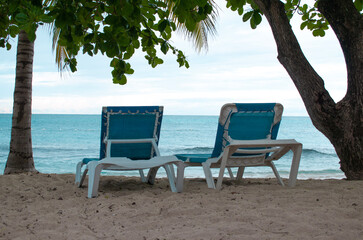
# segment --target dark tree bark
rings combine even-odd
[[[336,104],[329,93],[325,88],[323,79],[317,74],[304,55],[295,36],[285,12],[284,5],[280,0],[254,0],[266,17],[270,25],[276,42],[278,53],[278,59],[287,71],[294,83],[301,96],[310,117],[315,127],[325,135],[333,145],[340,160],[341,169],[345,174],[348,180],[352,180],[363,179],[363,63],[363,18],[354,6],[352,0],[318,0],[318,9],[327,19],[335,33],[339,41],[344,54],[347,70],[347,81],[348,85],[347,92],[344,98]]]
[[[33,67],[34,45],[35,44],[28,39],[26,32],[22,31],[19,34],[18,39],[16,73],[14,96],[13,114],[10,146],[10,150],[4,172],[6,174],[28,172],[36,172],[34,164],[32,148],[31,125],[31,114],[32,92],[32,79]]]

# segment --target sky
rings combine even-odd
[[[217,36],[209,38],[209,51],[196,52],[191,42],[180,33],[176,33],[172,39],[174,46],[184,51],[190,65],[189,69],[179,67],[174,54],[160,55],[165,63],[154,68],[148,65],[141,50],[136,53],[130,62],[136,73],[128,76],[128,83],[124,85],[113,84],[109,59],[105,56],[99,55],[92,57],[80,54],[77,58],[79,70],[75,73],[66,73],[61,77],[56,66],[51,46],[52,41],[47,28],[38,29],[35,45],[32,112],[37,114],[100,114],[102,106],[125,106],[160,105],[164,106],[164,115],[218,115],[222,105],[229,102],[278,102],[284,105],[284,116],[308,116],[298,92],[283,66],[278,62],[275,42],[266,19],[253,31],[248,23],[244,23],[241,16],[225,7],[224,0],[216,0],[220,8],[217,24]],[[308,60],[324,80],[326,87],[336,102],[345,96],[346,89],[346,67],[339,43],[331,29],[324,38],[314,38],[309,30],[299,30],[300,19],[298,15],[292,20],[292,25],[301,47]],[[14,39],[11,51],[0,48],[0,113],[12,113],[16,57],[16,39]]]

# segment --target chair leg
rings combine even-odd
[[[184,177],[185,167],[184,163],[178,163],[177,166],[177,171],[176,184],[177,192],[181,192],[183,191]]]
[[[142,182],[145,182],[143,183],[147,182],[147,179],[145,177],[143,170],[139,170],[140,177]]]
[[[172,192],[177,192],[177,190],[175,182],[175,175],[173,173],[170,168],[170,164],[166,164],[162,167],[164,167],[167,174],[167,176],[169,180],[170,187]]]
[[[216,188],[215,185],[212,174],[210,166],[211,166],[211,164],[206,162],[203,162],[202,164],[205,175],[206,180],[208,187],[208,188],[212,188],[214,189]]]
[[[78,185],[78,187],[81,187],[84,181],[88,171],[88,166],[87,166],[83,173],[80,181]]]
[[[76,170],[75,183],[76,185],[80,185],[81,177],[81,171],[83,164],[84,166],[83,161],[81,161],[77,163]]]
[[[235,179],[231,168],[229,167],[227,167],[228,172],[232,181],[233,180]]]
[[[175,179],[176,177],[174,168],[174,164],[170,164],[170,166],[169,164],[171,172],[173,175]]]
[[[275,166],[273,162],[269,162],[268,167],[269,165],[272,169],[280,185],[285,186]]]
[[[103,166],[102,164],[98,164],[98,162],[90,162],[88,165],[89,172],[88,187],[88,198],[97,197],[98,193],[99,184],[100,178],[100,174],[103,168]]]
[[[221,163],[220,169],[219,176],[218,175],[217,183],[215,188],[218,190],[220,190],[222,186],[223,178],[225,170],[225,165],[224,167]]]
[[[151,168],[148,173],[147,180],[148,183],[152,185],[154,184],[157,172],[159,168],[160,167],[153,167],[155,168]]]
[[[227,164],[227,160],[230,155],[229,154],[230,148],[226,148],[224,151],[221,161],[219,175],[217,180],[216,189],[219,190],[220,190],[222,186],[223,178],[225,170]]]
[[[294,187],[296,183],[298,171],[300,160],[302,152],[302,144],[299,144],[299,145],[292,147],[293,157],[290,173],[288,185],[290,187]]]
[[[238,170],[236,179],[237,181],[241,181],[242,180],[245,168],[246,167],[239,167]]]

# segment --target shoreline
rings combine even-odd
[[[331,179],[340,180],[344,180],[347,178],[342,171],[331,170],[327,170],[326,172],[319,171],[319,173],[306,171],[299,169],[297,180],[327,180]],[[252,172],[248,167],[243,176],[244,178],[259,179],[271,178],[275,178],[275,176],[269,168],[267,172]],[[139,173],[138,170],[132,171],[123,171],[125,172],[117,171],[111,171],[103,170],[101,176],[112,176],[119,177],[117,176],[135,177],[139,177]],[[187,168],[184,178],[191,179],[200,178],[204,178],[204,173],[202,168],[196,168]],[[36,167],[40,174],[47,174],[54,175],[52,174],[65,175],[69,175],[76,174],[73,172],[49,172],[39,171],[42,168]],[[166,174],[164,169],[160,169],[157,174],[157,178],[166,178]],[[279,171],[280,176],[283,178],[288,178],[290,172]],[[214,177],[218,176],[220,170],[212,168],[212,173]],[[4,175],[5,162],[4,167],[0,166],[0,176]],[[227,172],[224,177],[228,177]],[[146,170],[144,174],[147,174]],[[236,173],[234,170],[234,176]]]
[[[20,174],[20,175],[0,175],[0,201],[3,205],[0,209],[0,239],[171,239],[338,239],[359,239],[363,237],[363,181],[351,181],[331,179],[327,180],[298,180],[295,188],[278,186],[276,179],[246,179],[241,183],[226,180],[221,191],[208,189],[204,179],[185,179],[184,193],[172,193],[165,178],[158,178],[153,186],[143,183],[137,177],[101,176],[99,196],[93,199],[87,199],[87,180],[84,187],[78,189],[74,184],[74,174]]]

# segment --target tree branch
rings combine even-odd
[[[270,25],[276,42],[278,54],[278,59],[287,71],[300,94],[313,123],[319,130],[327,135],[326,126],[334,127],[334,120],[331,116],[336,116],[336,104],[324,86],[324,81],[313,68],[305,57],[295,36],[285,12],[284,5],[280,0],[255,0],[255,2],[266,17]],[[328,121],[333,124],[320,124]]]
[[[363,17],[355,7],[352,0],[318,0],[318,9],[325,17],[329,22],[339,41],[345,58],[347,68],[348,80],[348,85],[347,94],[344,100],[351,101],[356,101],[363,98],[363,83],[362,79],[363,73],[363,61],[362,57],[363,49]]]

